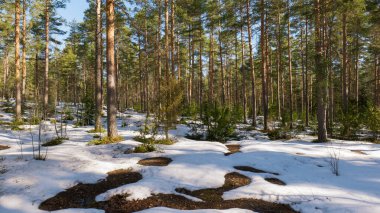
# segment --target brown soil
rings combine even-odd
[[[233,144],[229,145],[226,145],[227,149],[228,147],[229,152],[224,154],[226,155],[224,156],[230,156],[228,155],[234,154],[238,152],[240,152],[240,150],[241,146],[237,144]]]
[[[139,161],[138,164],[146,166],[166,166],[173,161],[172,160],[172,159],[164,157],[153,157],[155,158],[150,158],[144,159]]]
[[[109,190],[127,184],[136,182],[142,179],[142,175],[136,172],[132,172],[129,170],[117,170],[109,173],[107,178],[98,182],[94,184],[86,184],[80,183],[74,187],[70,188],[63,192],[58,193],[57,195],[41,203],[42,204],[38,207],[42,210],[51,211],[70,208],[96,208],[98,203],[94,200],[96,196]]]
[[[192,196],[208,202],[214,202],[218,201],[219,202],[223,201],[222,196],[224,192],[232,190],[240,187],[245,186],[251,183],[251,179],[243,175],[236,172],[234,172],[225,175],[225,182],[223,186],[218,188],[200,189],[201,190],[191,191],[184,188],[177,188],[176,190],[177,192]]]
[[[8,146],[0,145],[0,150],[5,150],[11,148]]]
[[[234,166],[235,169],[242,171],[246,171],[256,173],[267,173],[275,175],[280,175],[277,173],[268,172],[263,170],[258,169],[248,166]]]
[[[223,200],[222,196],[224,192],[232,190],[250,184],[251,182],[250,178],[238,173],[234,172],[225,175],[225,182],[223,186],[218,188],[201,189],[199,190],[193,191],[183,188],[176,188],[177,192],[196,197],[204,201],[205,202],[196,202],[179,195],[169,194],[158,194],[142,200],[126,201],[127,195],[123,195],[115,196],[108,201],[101,204],[102,208],[107,212],[112,213],[116,212],[119,213],[126,213],[138,211],[155,207],[166,207],[176,209],[185,210],[208,209],[226,209],[235,208],[248,209],[257,212],[295,212],[289,205],[272,203],[256,199],[247,199]]]
[[[363,155],[368,155],[366,153],[361,150],[351,150],[352,152]]]
[[[142,200],[135,200],[131,201],[125,200],[129,195],[116,195],[107,201],[97,202],[95,200],[96,195],[104,192],[109,189],[125,184],[136,182],[142,178],[139,173],[132,172],[125,170],[120,170],[110,173],[106,180],[103,180],[96,184],[80,184],[58,194],[54,197],[47,200],[42,203],[39,208],[43,210],[51,211],[69,208],[93,208],[102,209],[109,213],[127,213],[134,212],[156,207],[165,207],[183,210],[210,209],[225,209],[238,208],[251,210],[257,212],[277,212],[282,213],[295,212],[289,205],[279,204],[256,199],[247,199],[225,200],[222,199],[223,192],[247,185],[252,181],[249,178],[236,172],[225,175],[225,184],[221,187],[214,189],[203,189],[195,191],[191,191],[184,189],[178,189],[181,193],[188,194],[199,197],[206,202],[198,202],[190,200],[183,196],[171,194],[157,194]]]
[[[150,197],[146,199],[141,200],[129,201],[126,200],[127,195],[121,196],[115,196],[105,203],[101,204],[101,209],[104,209],[106,213],[127,213],[134,212],[156,207],[165,207],[174,209],[185,210],[208,209],[225,209],[238,208],[251,210],[256,212],[269,213],[291,213],[295,212],[289,205],[279,204],[256,199],[241,199],[220,201],[208,202],[198,202],[192,201],[184,197],[179,195],[167,194],[158,194]]]
[[[286,183],[276,178],[265,178],[265,180],[273,184],[285,186],[286,184]]]

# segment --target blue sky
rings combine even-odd
[[[66,18],[67,24],[75,20],[80,23],[83,19],[84,11],[88,8],[88,4],[86,0],[69,0],[69,2],[67,4],[65,9],[59,9],[58,12],[65,20]],[[66,26],[62,28],[67,32],[69,32],[69,28],[70,27]],[[59,38],[62,42],[67,36],[67,34]]]

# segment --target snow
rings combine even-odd
[[[261,132],[253,131],[246,135],[246,139],[239,141],[229,141],[228,144],[241,144],[241,152],[227,156],[223,155],[229,151],[225,145],[217,142],[195,141],[184,138],[189,129],[186,125],[178,125],[176,130],[171,130],[170,134],[179,141],[173,145],[160,145],[160,151],[146,154],[124,154],[125,151],[141,144],[131,139],[138,134],[139,127],[144,121],[144,115],[128,111],[124,118],[129,125],[123,128],[119,127],[119,133],[126,139],[122,143],[97,146],[87,146],[87,142],[93,139],[92,134],[86,132],[94,127],[82,127],[74,128],[73,124],[68,125],[67,132],[69,140],[58,146],[49,147],[46,161],[33,161],[29,126],[25,126],[26,130],[17,132],[1,128],[0,133],[1,145],[9,145],[10,149],[0,151],[0,213],[44,212],[37,208],[41,202],[80,182],[93,183],[107,176],[107,172],[122,168],[126,169],[131,168],[143,175],[143,179],[135,183],[117,187],[97,196],[97,201],[106,200],[114,195],[128,193],[130,200],[147,198],[153,194],[162,193],[178,194],[174,189],[182,187],[192,190],[221,187],[224,182],[224,176],[228,173],[236,171],[251,178],[251,184],[224,193],[223,199],[254,198],[289,204],[296,210],[303,212],[380,212],[380,145],[363,142],[335,140],[327,144],[319,144],[311,143],[315,138],[303,134],[297,139],[286,141],[269,141]],[[138,165],[138,161],[146,157],[170,157],[173,161],[167,167],[154,167]],[[182,211],[161,207],[145,210],[141,212],[205,212],[209,213],[224,212],[252,212],[244,209]],[[340,176],[335,176],[330,169],[330,157],[334,152],[340,157]],[[268,173],[254,173],[235,170],[233,166],[249,166],[273,173],[279,173],[278,176]],[[67,209],[55,212],[63,213],[72,212],[105,212],[97,209]],[[274,177],[286,182],[286,186],[275,185],[266,181],[267,177]],[[1,112],[1,121],[11,121],[12,115]],[[52,125],[46,132],[46,137],[53,137],[55,133]],[[36,138],[38,130],[37,126],[32,126],[32,132]],[[20,143],[23,147],[23,158],[20,157]],[[363,151],[364,155],[351,150]],[[199,199],[188,196],[186,197],[199,201]],[[119,119],[119,126],[123,119]]]

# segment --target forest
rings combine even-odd
[[[86,0],[82,21],[68,21],[61,13],[71,4],[76,5],[80,0],[0,0],[0,151],[0,212],[95,212],[234,212],[380,212],[380,61],[380,2],[376,0]]]

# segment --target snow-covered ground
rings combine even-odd
[[[97,196],[97,201],[109,199],[112,195],[129,193],[128,199],[142,199],[158,193],[178,194],[175,189],[181,187],[189,189],[215,188],[223,185],[225,174],[236,171],[252,179],[251,184],[224,193],[223,199],[254,198],[289,204],[297,211],[308,212],[380,212],[380,145],[362,142],[336,141],[326,144],[310,143],[315,138],[308,136],[303,136],[299,139],[287,141],[269,141],[258,132],[252,131],[249,137],[240,141],[229,141],[228,144],[241,144],[241,152],[227,156],[223,155],[229,151],[225,145],[217,142],[195,141],[183,137],[190,128],[179,124],[177,129],[170,132],[179,141],[173,145],[160,145],[160,151],[146,154],[125,154],[125,151],[141,144],[131,139],[138,134],[138,125],[144,122],[144,114],[130,113],[131,117],[126,118],[130,126],[121,129],[121,120],[119,120],[119,134],[125,137],[125,141],[117,144],[94,146],[87,146],[87,142],[93,139],[93,135],[86,132],[94,127],[83,127],[75,128],[69,124],[67,131],[69,140],[58,146],[49,147],[46,161],[32,160],[31,132],[27,130],[18,132],[5,129],[0,129],[0,144],[10,146],[10,149],[0,151],[0,213],[17,212],[44,212],[37,208],[41,202],[80,182],[93,183],[107,176],[108,171],[131,168],[143,175],[143,179],[135,183],[119,187]],[[148,167],[136,164],[141,159],[160,156],[169,157],[174,161],[165,167]],[[274,173],[279,173],[278,177],[269,173],[255,173],[234,170],[234,166],[248,166]],[[333,153],[339,157],[339,176],[334,175],[330,168],[330,157]],[[252,212],[244,209],[230,209],[228,210],[198,210],[184,212]],[[142,211],[145,212],[183,212],[182,211],[161,207]],[[275,185],[266,181],[266,177],[275,177],[285,182],[286,186]],[[104,212],[96,209],[68,209],[57,212]],[[1,112],[1,121],[10,120],[12,115]],[[50,126],[49,135],[54,136],[54,126]],[[37,127],[34,125],[32,133],[37,137]],[[23,158],[20,153],[20,143],[23,148]]]

